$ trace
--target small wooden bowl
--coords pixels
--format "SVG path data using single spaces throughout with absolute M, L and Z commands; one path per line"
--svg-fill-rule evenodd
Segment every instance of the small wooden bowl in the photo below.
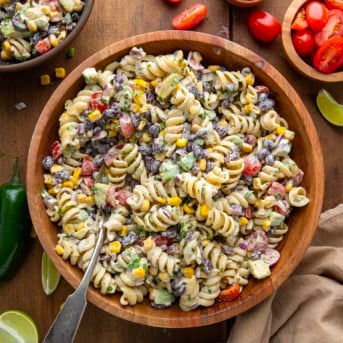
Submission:
M 252 7 L 257 6 L 263 3 L 266 0 L 224 0 L 227 2 L 232 5 L 239 7 Z
M 296 14 L 299 10 L 308 0 L 294 0 L 288 8 L 285 14 L 282 25 L 282 31 L 281 38 L 284 51 L 288 59 L 292 66 L 302 74 L 309 78 L 319 81 L 331 83 L 343 81 L 343 71 L 333 73 L 329 74 L 325 74 L 320 72 L 304 61 L 297 53 L 292 42 L 291 35 L 291 26 Z
M 15 62 L 17 63 L 5 62 L 0 60 L 0 73 L 11 72 L 17 72 L 35 67 L 51 59 L 60 52 L 64 49 L 76 38 L 83 28 L 86 23 L 88 19 L 94 4 L 94 0 L 85 0 L 83 5 L 85 5 L 79 20 L 76 26 L 63 42 L 45 54 L 28 60 L 23 62 Z
M 234 43 L 218 37 L 198 32 L 182 31 L 164 31 L 148 33 L 128 38 L 113 44 L 96 53 L 81 64 L 63 81 L 53 94 L 43 110 L 34 131 L 29 151 L 27 170 L 27 189 L 30 212 L 34 226 L 41 244 L 62 275 L 73 287 L 77 287 L 84 273 L 64 260 L 53 251 L 57 241 L 57 226 L 50 221 L 46 213 L 39 191 L 43 186 L 43 170 L 41 164 L 42 159 L 49 154 L 51 144 L 58 136 L 58 120 L 64 109 L 65 100 L 73 98 L 84 85 L 82 71 L 89 67 L 103 68 L 108 64 L 119 59 L 128 53 L 133 46 L 141 47 L 150 54 L 159 54 L 170 53 L 180 49 L 184 51 L 199 51 L 204 58 L 204 64 L 224 65 L 233 70 L 248 66 L 255 73 L 257 84 L 263 84 L 269 87 L 277 104 L 277 110 L 288 121 L 290 128 L 297 133 L 293 145 L 292 156 L 305 173 L 303 184 L 307 191 L 310 201 L 309 205 L 293 212 L 288 222 L 290 230 L 280 245 L 281 257 L 279 261 L 272 269 L 272 276 L 261 281 L 252 279 L 235 301 L 226 303 L 216 303 L 211 307 L 198 309 L 184 313 L 177 305 L 163 310 L 154 309 L 146 301 L 133 307 L 122 307 L 119 302 L 119 295 L 104 296 L 90 285 L 87 299 L 100 308 L 116 316 L 134 322 L 157 327 L 184 328 L 209 325 L 240 314 L 259 303 L 273 292 L 282 284 L 301 261 L 314 235 L 323 200 L 323 159 L 319 139 L 310 115 L 296 92 L 283 76 L 265 60 L 249 50 Z

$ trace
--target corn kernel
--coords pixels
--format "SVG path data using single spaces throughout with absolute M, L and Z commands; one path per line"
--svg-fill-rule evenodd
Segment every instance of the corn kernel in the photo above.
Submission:
M 213 73 L 214 73 L 221 68 L 220 67 L 219 65 L 211 65 L 207 67 L 209 68 L 208 69 Z
M 109 130 L 108 132 L 108 136 L 109 138 L 113 138 L 117 136 L 117 131 L 115 130 Z
M 247 143 L 243 143 L 241 148 L 243 152 L 247 152 L 247 153 L 252 151 L 253 150 L 253 146 L 252 145 Z
M 247 225 L 248 223 L 248 219 L 245 217 L 240 217 L 239 220 L 239 224 L 242 225 Z
M 184 204 L 183 206 L 183 210 L 188 214 L 193 214 L 195 211 L 192 207 L 188 206 L 188 204 Z
M 73 176 L 75 179 L 79 179 L 79 178 L 81 174 L 81 169 L 82 168 L 78 167 L 73 171 Z
M 145 272 L 144 268 L 143 267 L 139 267 L 132 270 L 132 275 L 137 278 L 144 279 L 146 273 Z
M 78 197 L 78 202 L 81 203 L 85 203 L 87 198 L 88 197 L 84 194 L 79 194 Z
M 150 204 L 149 200 L 145 199 L 144 199 L 140 208 L 141 211 L 143 212 L 147 212 L 150 208 Z
M 226 127 L 228 126 L 228 122 L 226 120 L 222 120 L 218 122 L 218 125 L 225 127 Z
M 49 15 L 51 11 L 49 6 L 41 6 L 41 12 L 46 15 Z
M 290 182 L 286 184 L 285 188 L 286 192 L 289 192 L 293 187 L 292 183 Z
M 255 80 L 254 81 L 254 77 L 253 74 L 248 74 L 245 78 L 246 81 L 248 85 L 252 86 L 253 85 Z
M 154 87 L 156 87 L 157 83 L 157 79 L 154 80 L 149 83 Z
M 32 32 L 36 32 L 38 29 L 37 24 L 32 20 L 31 20 L 27 22 L 27 26 L 28 30 Z
M 279 135 L 285 134 L 286 130 L 286 128 L 281 126 L 280 126 L 276 128 L 276 133 Z
M 210 209 L 208 205 L 204 204 L 200 206 L 200 212 L 201 216 L 206 217 L 208 216 L 209 210 Z
M 40 81 L 41 85 L 49 85 L 51 82 L 50 76 L 48 74 L 44 74 L 40 76 Z
M 72 188 L 74 187 L 74 183 L 72 181 L 68 180 L 64 181 L 63 181 L 62 185 L 63 187 Z
M 166 283 L 170 281 L 170 278 L 168 273 L 166 272 L 160 272 L 158 275 L 161 281 Z
M 199 162 L 199 167 L 201 171 L 205 171 L 207 166 L 207 162 L 206 159 L 200 159 Z
M 244 106 L 244 112 L 245 114 L 249 114 L 251 111 L 252 113 L 252 110 L 253 108 L 251 104 L 248 104 Z
M 110 251 L 113 253 L 118 253 L 116 254 L 120 253 L 121 249 L 121 243 L 118 241 L 114 241 L 109 244 Z
M 146 133 L 144 132 L 142 136 L 142 140 L 144 143 L 148 143 L 152 141 L 152 137 Z
M 139 113 L 141 111 L 141 107 L 137 104 L 136 103 L 132 103 L 131 106 L 131 110 L 136 113 Z
M 125 225 L 123 225 L 120 232 L 119 233 L 120 236 L 123 237 L 127 235 L 128 231 L 128 227 Z
M 76 225 L 75 224 L 74 230 L 77 232 L 81 230 L 85 227 L 85 224 L 82 222 L 80 223 Z
M 165 137 L 165 130 L 163 129 L 160 133 L 161 138 L 162 137 Z
M 271 224 L 270 220 L 264 220 L 262 226 L 264 230 L 268 230 L 271 225 Z
M 62 171 L 63 169 L 63 167 L 59 165 L 55 164 L 50 168 L 50 172 L 53 174 L 59 171 Z
M 144 249 L 147 250 L 148 250 L 152 249 L 154 244 L 153 244 L 154 242 L 152 238 L 150 237 L 146 239 L 145 238 L 143 245 L 144 245 Z
M 11 45 L 8 40 L 6 40 L 2 43 L 2 47 L 7 53 L 11 53 Z
M 94 122 L 98 120 L 102 117 L 102 113 L 98 110 L 96 110 L 92 111 L 88 116 L 88 119 L 92 122 Z
M 15 8 L 17 12 L 21 10 L 24 6 L 22 3 L 18 2 L 16 2 L 15 7 Z M 9 0 L 0 0 L 0 5 L 3 5 L 2 2 L 5 2 Z
M 267 139 L 270 140 L 275 140 L 276 138 L 276 136 L 274 134 L 270 134 L 264 137 L 267 141 Z
M 50 34 L 49 37 L 49 41 L 52 47 L 54 47 L 58 46 L 59 42 L 58 40 L 54 34 Z M 65 77 L 65 76 L 66 75 L 62 76 Z
M 86 201 L 87 205 L 92 206 L 94 206 L 95 203 L 94 196 L 91 195 L 87 197 L 85 203 Z
M 188 142 L 188 140 L 184 138 L 179 138 L 178 140 L 177 138 L 176 145 L 176 146 L 182 148 L 186 146 Z
M 260 200 L 256 200 L 254 203 L 254 205 L 256 208 L 260 207 L 261 203 Z
M 176 196 L 177 197 L 171 197 L 167 199 L 167 201 L 168 205 L 173 206 L 180 206 L 182 202 L 182 199 L 181 198 Z
M 167 200 L 165 198 L 159 197 L 156 199 L 159 203 L 164 204 L 166 204 Z
M 133 82 L 137 85 L 143 88 L 147 88 L 149 87 L 149 83 L 145 81 L 142 79 L 134 79 Z
M 62 67 L 58 67 L 60 68 L 55 68 L 55 74 L 56 78 L 64 78 L 66 76 L 66 72 L 64 68 Z
M 183 269 L 183 273 L 186 278 L 191 278 L 193 277 L 195 273 L 194 268 L 190 267 L 184 267 Z
M 196 114 L 197 109 L 196 106 L 191 106 L 189 110 L 189 113 L 192 115 Z
M 47 185 L 52 185 L 52 176 L 49 174 L 44 174 L 44 183 Z
M 202 245 L 205 247 L 206 246 L 210 243 L 210 240 L 208 239 L 206 239 L 202 241 Z
M 2 50 L 0 56 L 1 60 L 6 61 L 8 61 L 12 59 L 12 57 L 11 52 L 8 52 L 4 50 Z
M 64 251 L 63 247 L 62 246 L 58 244 L 57 246 L 56 244 L 55 251 L 58 255 L 62 255 Z
M 146 121 L 145 120 L 142 120 L 139 122 L 139 126 L 138 124 L 137 130 L 143 130 L 146 125 Z
M 56 188 L 54 187 L 50 189 L 49 188 L 48 193 L 51 195 L 56 195 L 58 192 Z

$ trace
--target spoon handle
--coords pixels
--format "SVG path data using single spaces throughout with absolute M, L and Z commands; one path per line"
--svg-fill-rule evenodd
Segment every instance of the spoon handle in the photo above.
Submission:
M 87 269 L 78 287 L 75 292 L 68 296 L 65 302 L 62 310 L 58 314 L 45 337 L 42 343 L 72 343 L 77 331 L 87 305 L 86 295 L 89 283 L 92 277 L 93 270 L 97 262 L 98 256 L 100 252 L 104 238 L 105 232 L 102 219 L 99 220 L 99 235 Z

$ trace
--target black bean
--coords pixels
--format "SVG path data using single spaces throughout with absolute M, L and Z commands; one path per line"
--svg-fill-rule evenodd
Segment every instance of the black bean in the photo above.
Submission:
M 80 19 L 80 15 L 76 12 L 73 12 L 71 15 L 72 20 L 75 22 L 76 22 Z
M 270 154 L 266 156 L 265 161 L 266 164 L 271 166 L 272 165 L 274 164 L 274 158 L 273 154 Z
M 154 160 L 151 165 L 150 170 L 151 172 L 155 174 L 155 173 L 159 172 L 159 169 L 161 165 L 161 161 L 155 160 Z
M 70 32 L 71 31 L 74 29 L 74 25 L 71 21 L 71 23 L 66 24 L 65 29 L 66 27 L 66 30 Z
M 268 154 L 270 154 L 269 150 L 265 148 L 263 148 L 257 155 L 258 159 L 261 160 L 265 159 Z
M 272 140 L 266 139 L 265 141 L 264 139 L 263 146 L 264 147 L 270 150 L 274 147 L 274 142 Z
M 89 121 L 88 118 L 84 123 L 84 129 L 87 131 L 85 132 L 90 131 L 94 128 L 94 123 Z
M 156 98 L 156 94 L 154 90 L 150 89 L 148 89 L 145 93 L 147 103 L 152 104 L 154 102 Z
M 191 172 L 193 175 L 197 175 L 200 171 L 200 168 L 198 164 L 194 164 L 191 170 Z
M 55 178 L 59 180 L 68 180 L 70 176 L 70 175 L 67 171 L 63 170 L 61 171 L 57 171 L 55 174 Z
M 175 226 L 173 226 L 169 228 L 165 231 L 161 233 L 162 236 L 167 237 L 171 239 L 176 238 L 177 234 L 177 227 Z
M 260 102 L 267 99 L 269 95 L 268 93 L 262 92 L 264 93 L 260 93 L 258 96 L 258 102 Z
M 208 135 L 208 130 L 203 128 L 202 128 L 196 133 L 198 134 L 196 134 L 198 138 L 203 138 Z
M 154 138 L 152 145 L 152 149 L 154 153 L 159 153 L 164 151 L 164 140 L 161 138 Z
M 206 170 L 205 170 L 207 174 L 209 172 L 214 168 L 212 163 L 209 159 L 208 161 L 207 159 Z
M 8 5 L 2 8 L 5 10 L 5 11 L 7 15 L 12 16 L 15 14 L 15 4 L 11 4 L 9 5 Z
M 204 82 L 203 85 L 203 90 L 209 92 L 214 92 L 215 90 L 215 85 L 214 87 L 213 83 L 209 82 Z
M 134 244 L 138 239 L 138 235 L 134 232 L 132 231 L 128 233 L 126 237 L 120 238 L 120 241 L 124 247 Z
M 114 86 L 116 90 L 121 90 L 123 88 L 124 78 L 122 74 L 118 73 L 119 74 L 115 74 L 114 79 Z
M 2 42 L 6 39 L 5 38 L 0 32 L 0 42 Z M 0 20 L 1 22 L 1 18 Z
M 258 105 L 261 110 L 266 111 L 271 109 L 274 108 L 275 104 L 275 101 L 271 99 L 268 98 L 264 100 L 259 103 Z
M 227 136 L 228 134 L 228 129 L 229 128 L 218 125 L 216 125 L 214 128 L 215 131 L 219 134 L 220 138 L 223 138 Z
M 195 144 L 193 144 L 192 148 L 193 148 L 192 150 L 197 161 L 198 160 L 199 160 L 203 158 L 204 156 L 204 150 L 199 146 Z
M 246 185 L 251 186 L 252 186 L 253 182 L 253 177 L 251 176 L 244 176 L 244 181 Z
M 224 197 L 225 195 L 221 190 L 217 190 L 219 191 L 213 196 L 213 200 L 216 201 Z
M 160 132 L 160 128 L 159 124 L 154 124 L 150 126 L 148 130 L 149 134 L 153 137 L 154 137 L 154 138 L 158 136 Z
M 51 157 L 53 156 L 47 156 L 43 159 L 42 164 L 43 168 L 48 171 L 53 166 L 54 162 L 53 158 Z
M 13 25 L 17 30 L 24 31 L 27 29 L 26 24 L 21 21 L 19 15 L 18 17 L 17 15 L 12 18 L 12 23 Z
M 210 260 L 205 258 L 202 258 L 202 267 L 203 269 L 206 274 L 210 274 L 213 268 L 212 264 Z
M 191 87 L 190 87 L 189 91 L 194 95 L 197 100 L 201 100 L 202 96 L 203 96 L 201 92 L 195 87 L 197 86 L 193 86 Z
M 107 152 L 110 148 L 109 144 L 99 144 L 97 147 L 97 149 L 100 154 L 104 154 L 107 153 Z
M 244 76 L 246 76 L 251 73 L 251 69 L 249 67 L 245 67 L 241 70 L 241 74 Z
M 256 260 L 260 259 L 261 255 L 261 252 L 257 250 L 255 252 L 254 250 L 251 254 L 251 258 L 252 260 Z
M 103 155 L 99 155 L 95 157 L 94 160 L 94 164 L 98 167 L 99 167 L 103 164 L 104 158 L 104 156 Z
M 181 283 L 180 280 L 173 280 L 172 283 L 173 294 L 177 297 L 181 296 L 186 290 L 186 285 L 185 283 Z
M 220 105 L 221 107 L 225 108 L 229 108 L 230 105 L 234 102 L 234 98 L 233 96 L 229 96 L 229 97 L 223 100 L 222 101 Z
M 139 150 L 143 156 L 151 155 L 152 153 L 152 149 L 150 145 L 146 144 L 142 145 L 139 146 Z

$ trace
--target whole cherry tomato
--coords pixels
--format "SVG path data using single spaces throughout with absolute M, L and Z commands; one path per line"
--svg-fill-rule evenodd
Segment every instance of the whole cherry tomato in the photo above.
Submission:
M 62 147 L 60 142 L 58 141 L 54 141 L 51 146 L 51 153 L 54 161 L 56 161 L 62 154 Z
M 326 24 L 322 29 L 320 32 L 316 33 L 315 37 L 315 41 L 318 46 L 320 46 L 326 41 L 330 38 L 334 36 L 343 36 L 343 11 L 335 9 L 336 10 L 330 10 L 328 13 L 328 20 Z
M 296 51 L 300 56 L 306 56 L 310 54 L 314 51 L 315 47 L 315 40 L 313 32 L 307 28 L 305 29 L 292 32 L 292 36 L 291 34 L 293 44 Z
M 234 284 L 221 291 L 217 299 L 218 302 L 225 302 L 232 301 L 236 299 L 240 293 L 241 289 L 241 286 L 237 283 Z
M 343 10 L 343 0 L 325 0 L 325 2 L 326 6 L 330 9 L 339 9 Z
M 279 35 L 281 31 L 281 27 L 280 23 L 277 18 L 276 18 L 271 14 L 265 11 L 261 10 L 257 10 L 252 12 L 249 16 L 248 21 L 248 27 L 254 37 L 263 42 L 269 43 L 275 39 Z
M 325 25 L 328 19 L 328 10 L 325 5 L 321 2 L 317 1 L 310 1 L 306 6 L 306 19 L 310 28 L 314 31 L 317 32 L 321 30 Z
M 343 37 L 332 37 L 325 42 L 319 49 L 316 53 L 313 60 L 313 64 L 316 69 L 323 73 L 328 74 L 333 72 L 339 69 L 343 64 Z
M 48 38 L 44 38 L 36 43 L 35 48 L 38 52 L 42 55 L 46 53 L 51 50 L 51 46 L 50 42 Z
M 306 15 L 305 8 L 302 7 L 298 12 L 292 24 L 291 28 L 295 30 L 302 30 L 308 27 L 308 23 L 306 20 Z
M 255 176 L 261 169 L 261 164 L 257 157 L 255 155 L 251 154 L 247 156 L 244 161 L 244 169 L 242 173 L 245 175 L 250 176 Z
M 97 91 L 99 92 L 96 92 L 91 95 L 91 99 L 88 103 L 89 108 L 94 110 L 96 109 L 102 112 L 108 108 L 108 105 L 102 101 L 103 93 L 102 91 Z
M 284 197 L 286 193 L 285 187 L 280 183 L 275 181 L 268 187 L 267 194 L 270 195 L 275 196 L 276 199 L 280 199 Z
M 174 17 L 172 21 L 172 24 L 175 29 L 184 30 L 186 30 L 194 27 L 201 23 L 205 18 L 207 13 L 208 9 L 204 4 L 198 3 L 186 9 Z

